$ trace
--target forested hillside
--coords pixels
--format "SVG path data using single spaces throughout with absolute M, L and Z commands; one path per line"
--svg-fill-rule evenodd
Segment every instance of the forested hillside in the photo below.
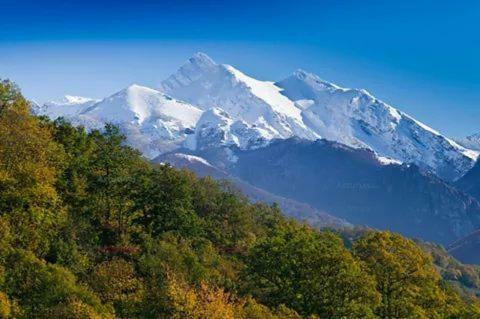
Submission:
M 251 203 L 229 186 L 163 165 L 153 165 L 143 159 L 137 151 L 125 146 L 123 137 L 115 126 L 107 125 L 102 132 L 76 128 L 61 119 L 54 122 L 29 115 L 29 104 L 10 81 L 0 83 L 0 318 L 190 318 L 194 319 L 301 318 L 434 318 L 480 318 L 480 305 L 474 296 L 462 295 L 441 276 L 430 255 L 412 241 L 393 233 L 367 231 L 349 241 L 330 231 L 319 231 L 284 217 L 277 207 Z

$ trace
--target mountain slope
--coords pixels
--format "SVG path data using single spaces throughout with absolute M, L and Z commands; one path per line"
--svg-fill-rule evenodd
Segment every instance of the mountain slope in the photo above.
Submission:
M 273 194 L 268 192 L 229 174 L 225 171 L 214 166 L 204 159 L 197 156 L 181 153 L 169 153 L 158 156 L 153 162 L 156 163 L 168 163 L 177 168 L 186 168 L 194 172 L 201 177 L 209 176 L 219 180 L 227 180 L 244 195 L 254 202 L 262 202 L 270 204 L 276 203 L 286 215 L 307 223 L 317 228 L 322 228 L 326 227 L 339 228 L 349 227 L 352 225 L 344 220 L 318 210 L 307 204 Z
M 179 147 L 185 140 L 188 134 L 193 133 L 196 123 L 202 114 L 201 110 L 189 104 L 176 100 L 165 94 L 155 90 L 137 85 L 132 85 L 104 99 L 86 107 L 82 107 L 80 111 L 72 113 L 64 113 L 63 116 L 76 124 L 83 125 L 90 129 L 101 129 L 107 123 L 117 124 L 126 135 L 129 143 L 140 151 L 146 156 L 152 158 L 163 152 Z M 51 109 L 47 107 L 42 113 L 48 115 Z
M 480 264 L 480 230 L 477 230 L 454 242 L 447 246 L 447 250 L 449 254 L 450 254 L 459 260 L 464 263 L 471 264 Z
M 447 248 L 450 254 L 465 263 L 480 264 L 480 230 L 476 230 L 470 234 L 450 244 Z M 455 182 L 455 186 L 480 201 L 480 162 L 477 162 L 475 166 L 461 178 Z
M 45 115 L 53 119 L 60 117 L 64 117 L 68 118 L 72 117 L 77 116 L 84 111 L 84 110 L 98 102 L 99 100 L 83 97 L 67 95 L 60 101 L 52 101 L 48 102 L 41 106 L 36 103 L 32 104 L 33 108 L 32 110 L 34 114 L 41 115 Z
M 432 171 L 446 180 L 455 180 L 471 168 L 479 154 L 463 147 L 420 122 L 377 99 L 364 90 L 342 88 L 322 80 L 316 76 L 300 70 L 289 77 L 276 83 L 256 80 L 228 65 L 217 64 L 204 54 L 199 53 L 190 59 L 174 74 L 162 83 L 161 89 L 171 95 L 199 106 L 204 109 L 215 107 L 222 109 L 233 121 L 240 120 L 248 127 L 254 129 L 262 141 L 268 141 L 274 138 L 288 138 L 293 136 L 314 140 L 320 137 L 358 148 L 369 148 L 381 156 L 409 163 L 414 163 L 423 169 Z M 249 145 L 236 144 L 241 148 L 248 149 Z M 225 127 L 218 127 L 225 137 Z
M 222 108 L 234 120 L 240 120 L 259 128 L 267 138 L 287 138 L 293 136 L 312 139 L 318 137 L 309 130 L 303 123 L 300 110 L 288 98 L 281 94 L 281 90 L 271 82 L 259 81 L 248 76 L 228 65 L 217 64 L 203 53 L 198 53 L 191 58 L 175 73 L 162 83 L 161 90 L 173 96 L 198 106 L 204 110 L 214 107 Z
M 322 80 L 318 77 L 303 71 L 298 71 L 289 77 L 277 83 L 257 80 L 228 65 L 218 64 L 204 54 L 198 52 L 161 84 L 159 90 L 164 93 L 144 87 L 133 86 L 86 108 L 64 108 L 46 104 L 38 113 L 53 117 L 62 115 L 77 123 L 92 127 L 100 127 L 107 121 L 121 124 L 123 132 L 127 134 L 131 145 L 139 149 L 149 158 L 183 147 L 195 150 L 233 145 L 243 149 L 253 149 L 265 146 L 274 139 L 284 139 L 295 137 L 311 140 L 322 138 L 358 148 L 372 149 L 378 156 L 406 163 L 414 163 L 423 170 L 431 171 L 447 181 L 456 180 L 471 169 L 479 153 L 463 147 L 420 122 L 377 99 L 364 90 L 342 88 Z
M 142 124 L 149 121 L 156 120 L 170 121 L 174 124 L 179 124 L 190 127 L 194 126 L 200 115 L 201 111 L 192 106 L 174 99 L 155 90 L 137 85 L 132 85 L 127 88 L 101 101 L 82 113 L 82 115 L 87 115 L 101 121 L 130 122 L 135 122 Z
M 341 88 L 335 85 L 324 81 L 312 74 L 299 70 L 286 79 L 276 84 L 284 89 L 283 93 L 303 108 L 302 115 L 307 126 L 319 135 L 329 140 L 336 141 L 353 147 L 368 148 L 383 156 L 396 159 L 406 163 L 415 163 L 421 168 L 430 170 L 448 180 L 453 180 L 461 176 L 472 167 L 473 163 L 477 156 L 476 152 L 466 149 L 420 122 L 377 99 L 364 90 Z
M 230 165 L 230 173 L 258 187 L 275 194 L 309 204 L 322 211 L 326 211 L 353 223 L 400 232 L 405 235 L 447 244 L 467 234 L 480 227 L 480 205 L 478 201 L 431 174 L 423 172 L 414 165 L 386 165 L 380 162 L 371 151 L 351 148 L 337 143 L 320 140 L 313 142 L 295 139 L 275 141 L 266 147 L 260 149 L 235 152 L 236 162 Z
M 222 147 L 224 146 L 235 145 L 243 149 L 251 149 L 267 145 L 272 138 L 269 132 L 261 128 L 249 124 L 242 120 L 234 120 L 228 113 L 221 109 L 217 108 L 212 108 L 205 111 L 200 118 L 196 125 L 195 134 L 190 136 L 187 141 L 186 146 L 191 149 L 205 150 L 205 149 Z
M 474 134 L 458 140 L 457 142 L 461 145 L 465 147 L 473 150 L 480 151 L 480 133 L 475 133 L 477 134 Z
M 480 201 L 480 162 L 477 162 L 476 165 L 461 178 L 455 182 L 456 186 L 476 198 Z

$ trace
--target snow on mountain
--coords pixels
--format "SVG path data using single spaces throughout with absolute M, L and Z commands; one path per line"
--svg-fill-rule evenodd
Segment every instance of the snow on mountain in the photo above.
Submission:
M 61 101 L 50 101 L 41 106 L 35 102 L 32 106 L 32 109 L 35 114 L 45 115 L 53 119 L 60 117 L 70 117 L 78 115 L 86 109 L 99 101 L 95 99 L 84 97 L 77 96 L 65 95 Z
M 471 135 L 457 141 L 460 144 L 465 147 L 473 150 L 480 151 L 480 133 L 476 133 L 476 134 Z
M 129 143 L 138 149 L 146 156 L 152 158 L 163 152 L 178 148 L 184 141 L 189 133 L 193 133 L 196 123 L 201 115 L 202 111 L 194 106 L 174 99 L 167 95 L 153 89 L 136 85 L 132 85 L 88 107 L 82 107 L 81 111 L 73 113 L 67 112 L 61 114 L 76 124 L 82 125 L 89 129 L 102 129 L 105 123 L 112 123 L 118 125 L 125 134 Z M 52 104 L 45 106 L 44 114 L 49 115 Z
M 477 152 L 467 149 L 404 113 L 377 99 L 365 90 L 341 88 L 335 85 L 322 80 L 315 75 L 300 70 L 284 80 L 276 83 L 279 87 L 283 88 L 283 94 L 297 103 L 301 109 L 304 122 L 312 131 L 326 139 L 339 142 L 354 147 L 371 149 L 381 156 L 409 163 L 414 163 L 421 167 L 432 171 L 448 180 L 453 180 L 461 176 L 472 167 L 478 155 Z
M 270 136 L 276 138 L 287 138 L 293 136 L 298 136 L 302 138 L 315 139 L 319 137 L 306 127 L 302 120 L 301 111 L 294 103 L 281 93 L 281 89 L 272 82 L 259 81 L 248 76 L 228 65 L 217 64 L 203 53 L 197 53 L 184 64 L 180 69 L 161 84 L 161 90 L 180 99 L 196 105 L 205 110 L 215 107 L 222 108 L 234 121 L 240 120 L 251 126 L 256 127 Z
M 153 89 L 134 84 L 123 90 L 99 102 L 83 112 L 82 115 L 87 115 L 104 122 L 109 121 L 117 123 L 129 122 L 141 125 L 147 122 L 161 121 L 163 123 L 168 122 L 172 125 L 188 127 L 194 127 L 202 111 L 189 104 L 181 102 Z
M 366 148 L 374 151 L 385 164 L 402 162 L 413 163 L 424 169 L 432 171 L 447 180 L 456 180 L 472 167 L 478 155 L 477 151 L 465 148 L 404 113 L 377 99 L 364 90 L 342 88 L 301 70 L 279 82 L 260 81 L 249 76 L 229 65 L 218 64 L 204 54 L 198 52 L 161 84 L 159 91 L 134 85 L 101 101 L 72 97 L 61 103 L 48 103 L 41 107 L 36 107 L 36 113 L 56 117 L 61 115 L 88 128 L 101 128 L 105 122 L 112 122 L 120 125 L 132 146 L 136 147 L 149 158 L 182 147 L 202 150 L 215 147 L 234 146 L 240 149 L 250 149 L 265 146 L 272 140 L 296 137 L 311 140 L 322 138 L 338 142 L 357 148 Z
M 201 150 L 223 146 L 237 146 L 243 149 L 251 149 L 263 146 L 267 144 L 274 137 L 271 132 L 263 128 L 250 125 L 244 121 L 240 120 L 235 120 L 225 111 L 219 108 L 211 108 L 204 112 L 197 123 L 194 135 L 190 135 L 187 139 L 186 146 L 193 150 Z

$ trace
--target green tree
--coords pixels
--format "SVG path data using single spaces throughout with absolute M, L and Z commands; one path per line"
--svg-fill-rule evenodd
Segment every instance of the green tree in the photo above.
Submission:
M 316 314 L 321 318 L 373 318 L 373 309 L 376 305 L 378 298 L 374 288 L 374 282 L 371 277 L 363 273 L 359 264 L 344 247 L 340 238 L 332 233 L 326 232 L 320 233 L 309 228 L 290 223 L 280 228 L 273 234 L 255 246 L 248 257 L 246 271 L 250 289 L 258 300 L 267 305 L 274 306 L 284 304 L 304 315 Z
M 101 304 L 99 299 L 87 289 L 78 283 L 74 275 L 65 268 L 54 265 L 48 264 L 37 258 L 30 252 L 19 250 L 11 251 L 11 253 L 6 260 L 6 265 L 10 265 L 5 269 L 5 291 L 10 298 L 18 301 L 23 313 L 22 318 L 45 318 L 49 317 L 53 308 L 62 303 L 67 303 L 72 300 L 78 300 L 84 304 L 87 305 L 100 314 L 108 314 L 109 310 Z
M 67 267 L 77 274 L 87 271 L 90 265 L 91 259 L 98 248 L 100 231 L 93 221 L 98 219 L 94 214 L 95 210 L 91 208 L 95 205 L 89 186 L 91 171 L 91 163 L 93 155 L 97 147 L 93 135 L 89 135 L 83 127 L 75 127 L 61 118 L 52 123 L 45 123 L 52 127 L 54 141 L 61 145 L 65 153 L 66 160 L 63 169 L 56 182 L 56 188 L 59 195 L 67 212 L 67 219 L 58 235 L 53 243 L 47 258 L 51 262 Z
M 255 242 L 267 234 L 268 230 L 278 223 L 282 220 L 280 210 L 275 206 L 268 206 L 264 204 L 250 204 L 247 199 L 236 190 L 227 182 L 223 182 L 220 184 L 209 177 L 197 180 L 193 185 L 194 199 L 193 201 L 195 212 L 205 221 L 207 238 L 226 251 L 239 253 L 243 253 L 249 249 Z
M 146 163 L 140 156 L 138 152 L 124 145 L 125 138 L 114 125 L 107 124 L 103 133 L 94 131 L 90 134 L 96 146 L 89 163 L 88 190 L 89 208 L 92 212 L 93 218 L 100 225 L 101 241 L 101 246 L 129 247 L 133 229 L 133 220 L 138 216 L 134 209 L 134 202 L 132 198 L 132 178 L 136 171 L 148 168 Z
M 108 313 L 99 313 L 91 306 L 77 299 L 72 299 L 62 302 L 51 308 L 48 312 L 48 317 L 52 318 L 73 319 L 113 319 L 116 317 L 112 314 Z
M 0 112 L 4 113 L 3 112 L 7 110 L 12 108 L 17 110 L 20 109 L 26 113 L 29 109 L 29 104 L 26 100 L 21 93 L 19 88 L 15 84 L 9 80 L 0 80 Z
M 446 318 L 446 296 L 440 286 L 440 277 L 433 265 L 431 257 L 420 249 L 413 241 L 406 239 L 399 235 L 388 232 L 370 232 L 354 244 L 354 254 L 365 263 L 364 271 L 375 277 L 377 289 L 381 296 L 381 304 L 374 310 L 378 317 L 386 319 L 401 318 Z
M 11 303 L 6 294 L 0 291 L 0 319 L 6 319 L 10 318 L 11 312 Z
M 203 230 L 202 220 L 197 216 L 194 210 L 192 192 L 192 186 L 189 178 L 183 173 L 172 168 L 167 165 L 163 165 L 141 172 L 135 178 L 135 208 L 142 213 L 137 220 L 144 228 L 149 233 L 156 236 L 169 231 L 175 231 L 180 233 L 185 236 L 198 236 L 202 234 Z
M 93 273 L 89 278 L 90 285 L 93 289 L 100 297 L 103 302 L 114 306 L 117 315 L 121 318 L 133 318 L 139 311 L 138 306 L 142 300 L 144 291 L 142 281 L 136 275 L 133 265 L 125 260 L 120 258 L 114 258 L 114 259 L 100 263 L 93 269 Z
M 236 318 L 241 319 L 301 319 L 302 317 L 295 311 L 281 304 L 276 310 L 273 310 L 264 305 L 258 303 L 254 298 L 248 297 L 244 301 L 240 303 L 236 312 Z

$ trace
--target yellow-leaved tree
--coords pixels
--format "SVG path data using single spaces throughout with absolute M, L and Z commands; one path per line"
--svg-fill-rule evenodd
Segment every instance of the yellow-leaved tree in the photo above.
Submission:
M 51 139 L 51 131 L 48 126 L 43 124 L 41 120 L 31 115 L 28 102 L 24 99 L 15 85 L 11 81 L 0 81 L 0 218 L 7 220 L 13 230 L 17 246 L 30 249 L 41 254 L 47 249 L 49 234 L 54 226 L 61 218 L 61 210 L 54 185 L 63 161 L 63 152 L 61 147 Z
M 381 303 L 375 308 L 375 312 L 378 317 L 383 319 L 398 318 L 424 319 L 443 318 L 448 318 L 447 297 L 440 284 L 440 276 L 434 267 L 431 257 L 420 249 L 414 242 L 397 234 L 386 232 L 371 232 L 358 240 L 354 246 L 354 254 L 363 261 L 365 266 L 364 271 L 374 276 L 378 292 L 381 294 Z

